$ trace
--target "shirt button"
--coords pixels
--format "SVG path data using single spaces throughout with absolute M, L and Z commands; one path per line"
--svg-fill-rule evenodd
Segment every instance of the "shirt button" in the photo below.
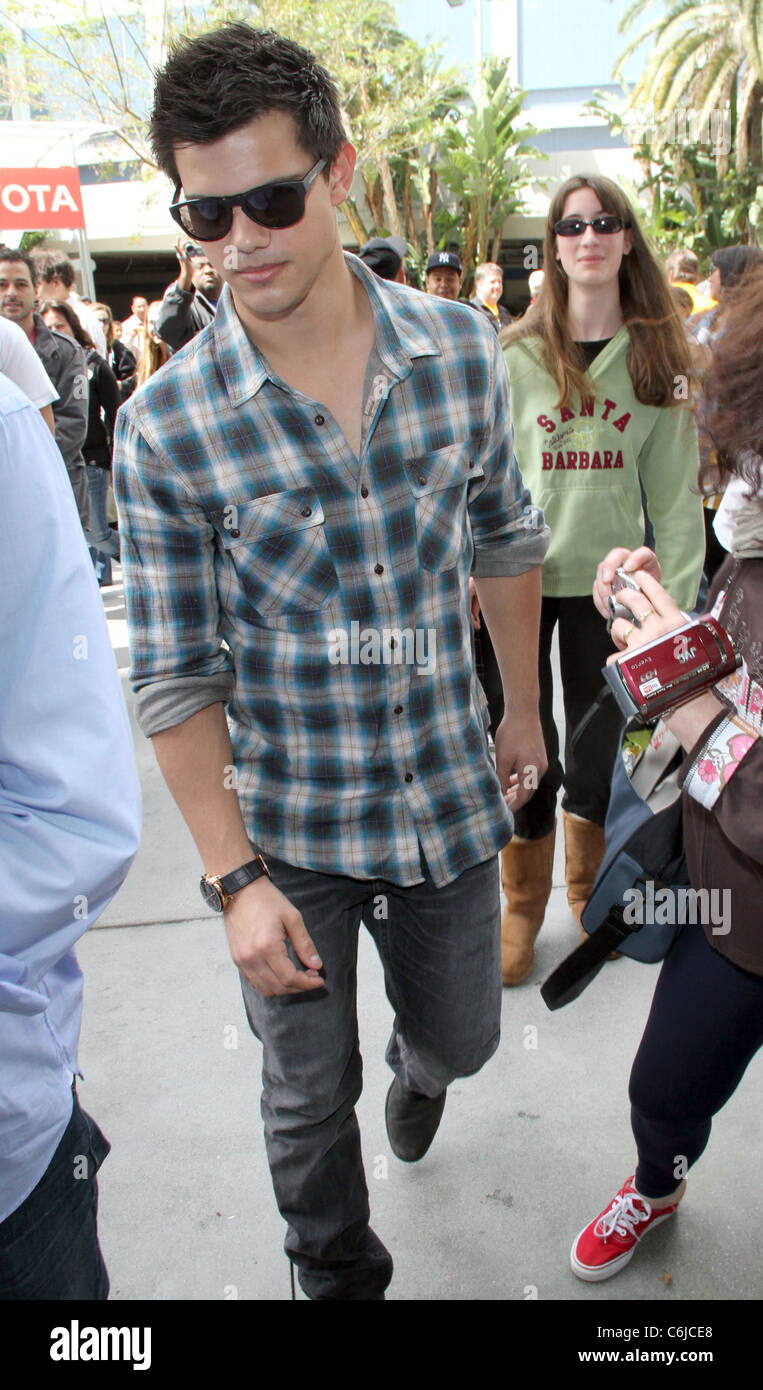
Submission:
M 315 415 L 315 425 L 322 426 L 325 422 L 325 418 L 321 413 Z
M 301 515 L 306 518 L 312 515 L 312 509 L 308 506 L 302 507 Z
M 419 485 L 423 486 L 426 484 L 427 480 L 426 476 L 422 474 L 417 476 L 417 481 Z
M 233 538 L 239 538 L 241 534 L 240 529 L 231 529 L 229 534 Z
M 400 704 L 394 707 L 393 713 L 397 715 L 401 714 L 403 712 L 403 708 Z
M 369 494 L 368 488 L 364 484 L 361 488 L 361 495 L 363 498 L 367 498 Z
M 378 575 L 383 573 L 384 568 L 382 564 L 376 564 L 374 568 L 374 572 Z
M 471 470 L 475 467 L 475 463 L 474 459 L 470 459 L 469 462 L 468 466 Z
M 408 783 L 412 782 L 413 778 L 413 773 L 412 775 L 410 772 L 405 774 L 405 778 L 404 779 L 406 783 Z

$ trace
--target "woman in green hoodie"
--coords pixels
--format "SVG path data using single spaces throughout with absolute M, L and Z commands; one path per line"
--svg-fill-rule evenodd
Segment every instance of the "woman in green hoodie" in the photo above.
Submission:
M 549 767 L 531 801 L 516 814 L 515 836 L 502 854 L 502 880 L 507 902 L 502 924 L 503 979 L 506 984 L 520 983 L 532 968 L 534 940 L 541 925 L 551 887 L 558 789 L 564 784 L 563 811 L 567 896 L 579 922 L 604 850 L 603 828 L 621 717 L 610 700 L 575 751 L 568 738 L 602 688 L 601 668 L 614 649 L 590 595 L 598 558 L 616 546 L 636 549 L 645 539 L 644 495 L 666 586 L 682 607 L 691 608 L 696 600 L 704 553 L 702 506 L 696 487 L 698 459 L 697 434 L 689 402 L 691 365 L 685 336 L 662 268 L 650 252 L 627 198 L 615 183 L 598 175 L 567 179 L 552 200 L 545 234 L 543 290 L 522 320 L 504 331 L 502 341 L 510 380 L 516 455 L 524 481 L 553 531 L 545 562 L 539 651 L 540 707 Z M 557 623 L 567 736 L 563 771 L 554 719 L 550 650 Z

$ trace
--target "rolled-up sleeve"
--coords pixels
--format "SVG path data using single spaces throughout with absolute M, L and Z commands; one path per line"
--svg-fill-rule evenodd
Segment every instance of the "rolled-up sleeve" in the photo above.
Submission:
M 517 575 L 542 564 L 549 545 L 551 533 L 540 508 L 534 505 L 529 491 L 524 485 L 515 455 L 508 376 L 496 338 L 492 377 L 492 387 L 487 404 L 486 423 L 481 442 L 480 456 L 484 477 L 472 486 L 469 509 L 474 547 L 473 575 L 476 579 Z
M 162 454 L 155 440 L 150 443 L 124 410 L 118 413 L 114 452 L 114 486 L 120 524 L 126 605 L 130 635 L 131 683 L 137 698 L 137 714 L 141 728 L 148 736 L 180 723 L 205 706 L 228 699 L 233 687 L 232 660 L 220 634 L 220 617 L 215 575 L 215 532 L 198 502 L 189 494 L 171 461 Z

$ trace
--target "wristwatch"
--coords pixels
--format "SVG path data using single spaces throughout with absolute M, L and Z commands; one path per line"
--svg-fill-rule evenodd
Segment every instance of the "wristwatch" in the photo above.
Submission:
M 229 904 L 233 894 L 264 875 L 270 877 L 269 871 L 261 855 L 258 854 L 255 858 L 237 869 L 223 876 L 204 874 L 200 881 L 200 890 L 205 903 L 213 910 L 219 913 L 223 912 Z

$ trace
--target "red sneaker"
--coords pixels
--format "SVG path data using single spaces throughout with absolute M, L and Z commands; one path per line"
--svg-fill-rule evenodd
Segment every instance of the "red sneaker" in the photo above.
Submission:
M 610 1205 L 579 1234 L 572 1247 L 570 1258 L 572 1272 L 585 1281 L 599 1281 L 609 1278 L 624 1268 L 631 1259 L 642 1236 L 674 1214 L 679 1204 L 679 1200 L 667 1207 L 653 1209 L 649 1201 L 637 1193 L 633 1185 L 634 1174 L 623 1185 Z

